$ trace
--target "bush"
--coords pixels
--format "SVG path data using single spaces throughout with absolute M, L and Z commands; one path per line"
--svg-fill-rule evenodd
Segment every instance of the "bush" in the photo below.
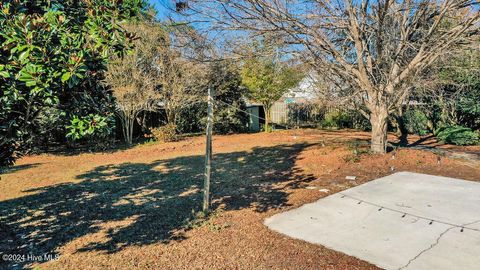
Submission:
M 50 107 L 52 108 L 47 108 L 41 111 L 38 116 L 35 120 L 33 126 L 34 129 L 28 138 L 23 143 L 23 148 L 32 151 L 37 151 L 48 148 L 51 145 L 60 144 L 64 144 L 66 141 L 66 127 L 70 122 L 66 115 L 65 111 L 59 109 L 55 107 Z
M 474 145 L 480 143 L 479 134 L 473 131 L 469 128 L 460 126 L 448 126 L 437 129 L 436 134 L 437 139 L 445 143 L 459 145 Z
M 12 140 L 6 140 L 4 141 L 0 141 L 0 174 L 2 173 L 1 171 L 3 167 L 6 167 L 14 165 L 15 161 L 18 157 L 19 153 L 17 151 L 18 147 L 18 143 Z
M 238 108 L 244 111 L 246 110 L 245 102 L 241 100 L 237 100 L 232 102 L 232 106 L 228 106 L 224 104 L 218 104 L 214 113 L 214 119 L 213 132 L 216 134 L 242 133 L 247 131 L 248 116 L 244 113 L 234 108 Z
M 407 110 L 403 116 L 404 124 L 405 122 L 405 127 L 410 134 L 425 135 L 429 133 L 428 123 L 428 119 L 426 115 L 422 111 L 416 110 Z
M 350 111 L 351 115 L 352 123 L 352 128 L 360 130 L 367 131 L 371 130 L 371 124 L 369 120 L 365 117 L 358 111 L 352 110 L 354 111 Z
M 160 142 L 171 142 L 176 141 L 178 140 L 177 131 L 177 126 L 174 124 L 167 124 L 158 128 L 155 128 L 151 130 L 152 135 L 155 139 L 156 140 Z
M 320 122 L 323 118 L 323 113 L 322 107 L 317 104 L 313 103 L 291 103 L 287 105 L 288 107 L 288 112 L 286 122 L 287 125 L 292 126 L 311 126 L 316 124 Z
M 345 111 L 333 111 L 326 113 L 324 119 L 320 124 L 322 128 L 347 128 L 352 126 L 353 122 L 351 116 Z
M 457 104 L 457 111 L 458 123 L 464 126 L 469 127 L 473 129 L 479 129 L 480 127 L 480 82 L 477 87 L 473 87 L 470 91 L 467 91 L 465 95 L 461 96 Z
M 205 102 L 199 102 L 185 106 L 180 110 L 178 118 L 176 120 L 176 124 L 177 132 L 181 134 L 190 133 L 195 133 L 204 131 L 206 125 L 207 103 Z

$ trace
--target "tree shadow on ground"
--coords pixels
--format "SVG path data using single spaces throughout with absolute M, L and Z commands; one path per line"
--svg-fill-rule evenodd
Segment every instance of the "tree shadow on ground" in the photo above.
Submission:
M 114 153 L 127 150 L 132 148 L 137 145 L 142 144 L 140 143 L 128 144 L 120 142 L 115 142 L 117 143 L 113 143 L 103 146 L 99 146 L 84 144 L 77 145 L 73 146 L 59 145 L 50 146 L 39 149 L 41 150 L 36 152 L 41 153 L 46 153 L 53 154 L 59 156 L 73 156 L 86 153 L 93 154 L 103 153 L 101 154 L 110 153 Z
M 12 167 L 0 167 L 0 176 L 1 178 L 1 174 L 9 174 L 14 173 L 19 171 L 36 167 L 42 164 L 43 163 L 31 163 L 33 164 L 16 165 Z
M 81 244 L 77 252 L 93 250 L 113 253 L 129 246 L 138 246 L 161 242 L 180 241 L 185 238 L 184 234 L 196 211 L 200 210 L 202 198 L 201 189 L 203 184 L 204 156 L 185 156 L 148 163 L 129 163 L 101 166 L 78 177 L 82 182 L 56 185 L 28 191 L 38 193 L 0 203 L 0 226 L 4 232 L 4 241 L 0 246 L 5 253 L 30 254 L 35 255 L 58 252 L 58 248 L 73 240 L 95 233 L 103 233 L 102 239 L 91 240 Z M 255 148 L 249 151 L 215 154 L 213 160 L 214 168 L 212 182 L 212 208 L 229 210 L 249 208 L 261 212 L 274 208 L 284 207 L 288 205 L 288 195 L 285 188 L 296 188 L 315 179 L 312 175 L 306 175 L 294 164 L 299 154 L 309 144 L 296 144 L 261 148 Z
M 395 147 L 407 147 L 405 148 L 412 147 L 416 147 L 420 146 L 428 148 L 435 148 L 438 143 L 436 140 L 431 140 L 436 137 L 432 134 L 426 136 L 422 136 L 418 139 L 414 141 L 409 143 L 407 140 L 405 144 L 402 140 L 395 142 L 390 143 Z

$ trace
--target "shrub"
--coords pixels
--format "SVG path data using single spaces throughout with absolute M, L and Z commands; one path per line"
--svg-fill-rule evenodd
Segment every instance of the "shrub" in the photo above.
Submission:
M 18 143 L 12 140 L 6 140 L 4 141 L 0 141 L 0 174 L 3 167 L 12 166 L 15 162 L 15 161 L 18 157 L 18 153 L 17 151 L 18 147 Z
M 207 103 L 205 102 L 201 102 L 192 104 L 184 106 L 180 111 L 177 120 L 176 118 L 177 131 L 181 134 L 190 133 L 194 133 L 204 131 L 206 125 Z M 214 116 L 217 112 L 215 110 Z
M 407 110 L 403 116 L 404 123 L 407 130 L 410 134 L 424 135 L 428 134 L 429 130 L 428 125 L 428 119 L 426 115 L 422 111 L 416 110 Z
M 247 129 L 248 116 L 244 113 L 234 108 L 239 108 L 244 111 L 246 108 L 245 103 L 241 100 L 233 101 L 232 106 L 228 106 L 224 104 L 217 105 L 216 110 L 214 114 L 214 121 L 213 130 L 215 134 L 219 134 L 238 133 L 245 132 Z
M 248 115 L 241 111 L 246 110 L 246 105 L 244 100 L 246 89 L 241 86 L 242 81 L 235 62 L 223 61 L 221 62 L 213 62 L 206 67 L 205 79 L 210 83 L 194 87 L 189 95 L 195 96 L 195 100 L 182 104 L 176 113 L 175 121 L 177 134 L 196 133 L 205 131 L 207 120 L 207 103 L 205 99 L 207 92 L 207 87 L 211 86 L 215 89 L 214 98 L 215 102 L 213 132 L 215 134 L 222 134 L 246 132 L 249 119 Z
M 66 141 L 66 127 L 69 123 L 69 120 L 66 115 L 65 111 L 59 109 L 55 107 L 47 108 L 41 111 L 36 119 L 34 123 L 34 130 L 29 138 L 23 142 L 24 144 L 23 148 L 35 151 L 46 148 L 50 145 L 58 143 L 64 144 Z
M 464 126 L 469 127 L 473 129 L 477 129 L 480 128 L 480 81 L 477 87 L 472 87 L 470 91 L 466 91 L 466 94 L 460 97 L 456 107 L 457 111 L 458 123 Z
M 478 133 L 473 131 L 469 128 L 460 126 L 448 126 L 437 129 L 436 134 L 437 139 L 445 143 L 459 145 L 471 145 L 478 144 L 480 141 Z
M 163 126 L 160 126 L 162 127 L 152 129 L 151 132 L 156 141 L 163 142 L 171 142 L 176 141 L 178 140 L 177 131 L 177 126 L 174 124 L 167 124 Z
M 369 120 L 365 117 L 358 111 L 352 110 L 354 111 L 350 111 L 350 113 L 352 121 L 352 128 L 361 130 L 366 131 L 372 130 L 371 129 L 371 124 Z
M 320 122 L 323 118 L 323 114 L 324 112 L 322 107 L 317 104 L 313 103 L 291 103 L 287 105 L 288 111 L 286 122 L 289 126 L 310 126 Z
M 351 127 L 352 125 L 352 119 L 348 112 L 344 111 L 333 111 L 326 113 L 324 119 L 321 123 L 321 127 L 326 128 L 344 128 Z

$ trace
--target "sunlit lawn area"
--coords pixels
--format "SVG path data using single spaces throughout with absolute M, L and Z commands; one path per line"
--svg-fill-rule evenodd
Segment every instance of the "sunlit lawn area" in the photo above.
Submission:
M 103 269 L 107 268 L 128 269 L 135 267 L 143 269 L 179 269 L 183 268 L 220 269 L 273 268 L 277 269 L 308 268 L 367 269 L 375 267 L 356 259 L 323 247 L 288 238 L 268 230 L 262 223 L 264 218 L 285 210 L 395 171 L 407 170 L 474 180 L 480 179 L 480 171 L 478 164 L 444 158 L 439 163 L 437 154 L 418 150 L 398 150 L 385 155 L 362 154 L 357 157 L 353 155 L 368 147 L 368 133 L 342 131 L 332 132 L 307 130 L 243 135 L 215 136 L 212 187 L 212 214 L 205 219 L 200 213 L 204 164 L 204 137 L 196 137 L 173 143 L 141 145 L 128 150 L 114 151 L 110 153 L 54 154 L 23 157 L 17 165 L 2 175 L 0 201 L 2 236 L 1 249 L 21 254 L 59 254 L 59 260 L 40 264 L 41 269 Z M 358 176 L 356 181 L 345 180 L 346 175 Z M 30 265 L 18 263 L 17 268 Z M 328 189 L 327 193 L 318 190 Z

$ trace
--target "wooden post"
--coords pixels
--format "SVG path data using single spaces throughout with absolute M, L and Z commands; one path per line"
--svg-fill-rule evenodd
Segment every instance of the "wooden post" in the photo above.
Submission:
M 206 145 L 205 168 L 204 191 L 203 202 L 203 211 L 208 212 L 210 204 L 209 196 L 210 190 L 211 169 L 212 151 L 212 139 L 213 117 L 213 87 L 210 85 L 208 89 L 208 105 L 206 135 Z

